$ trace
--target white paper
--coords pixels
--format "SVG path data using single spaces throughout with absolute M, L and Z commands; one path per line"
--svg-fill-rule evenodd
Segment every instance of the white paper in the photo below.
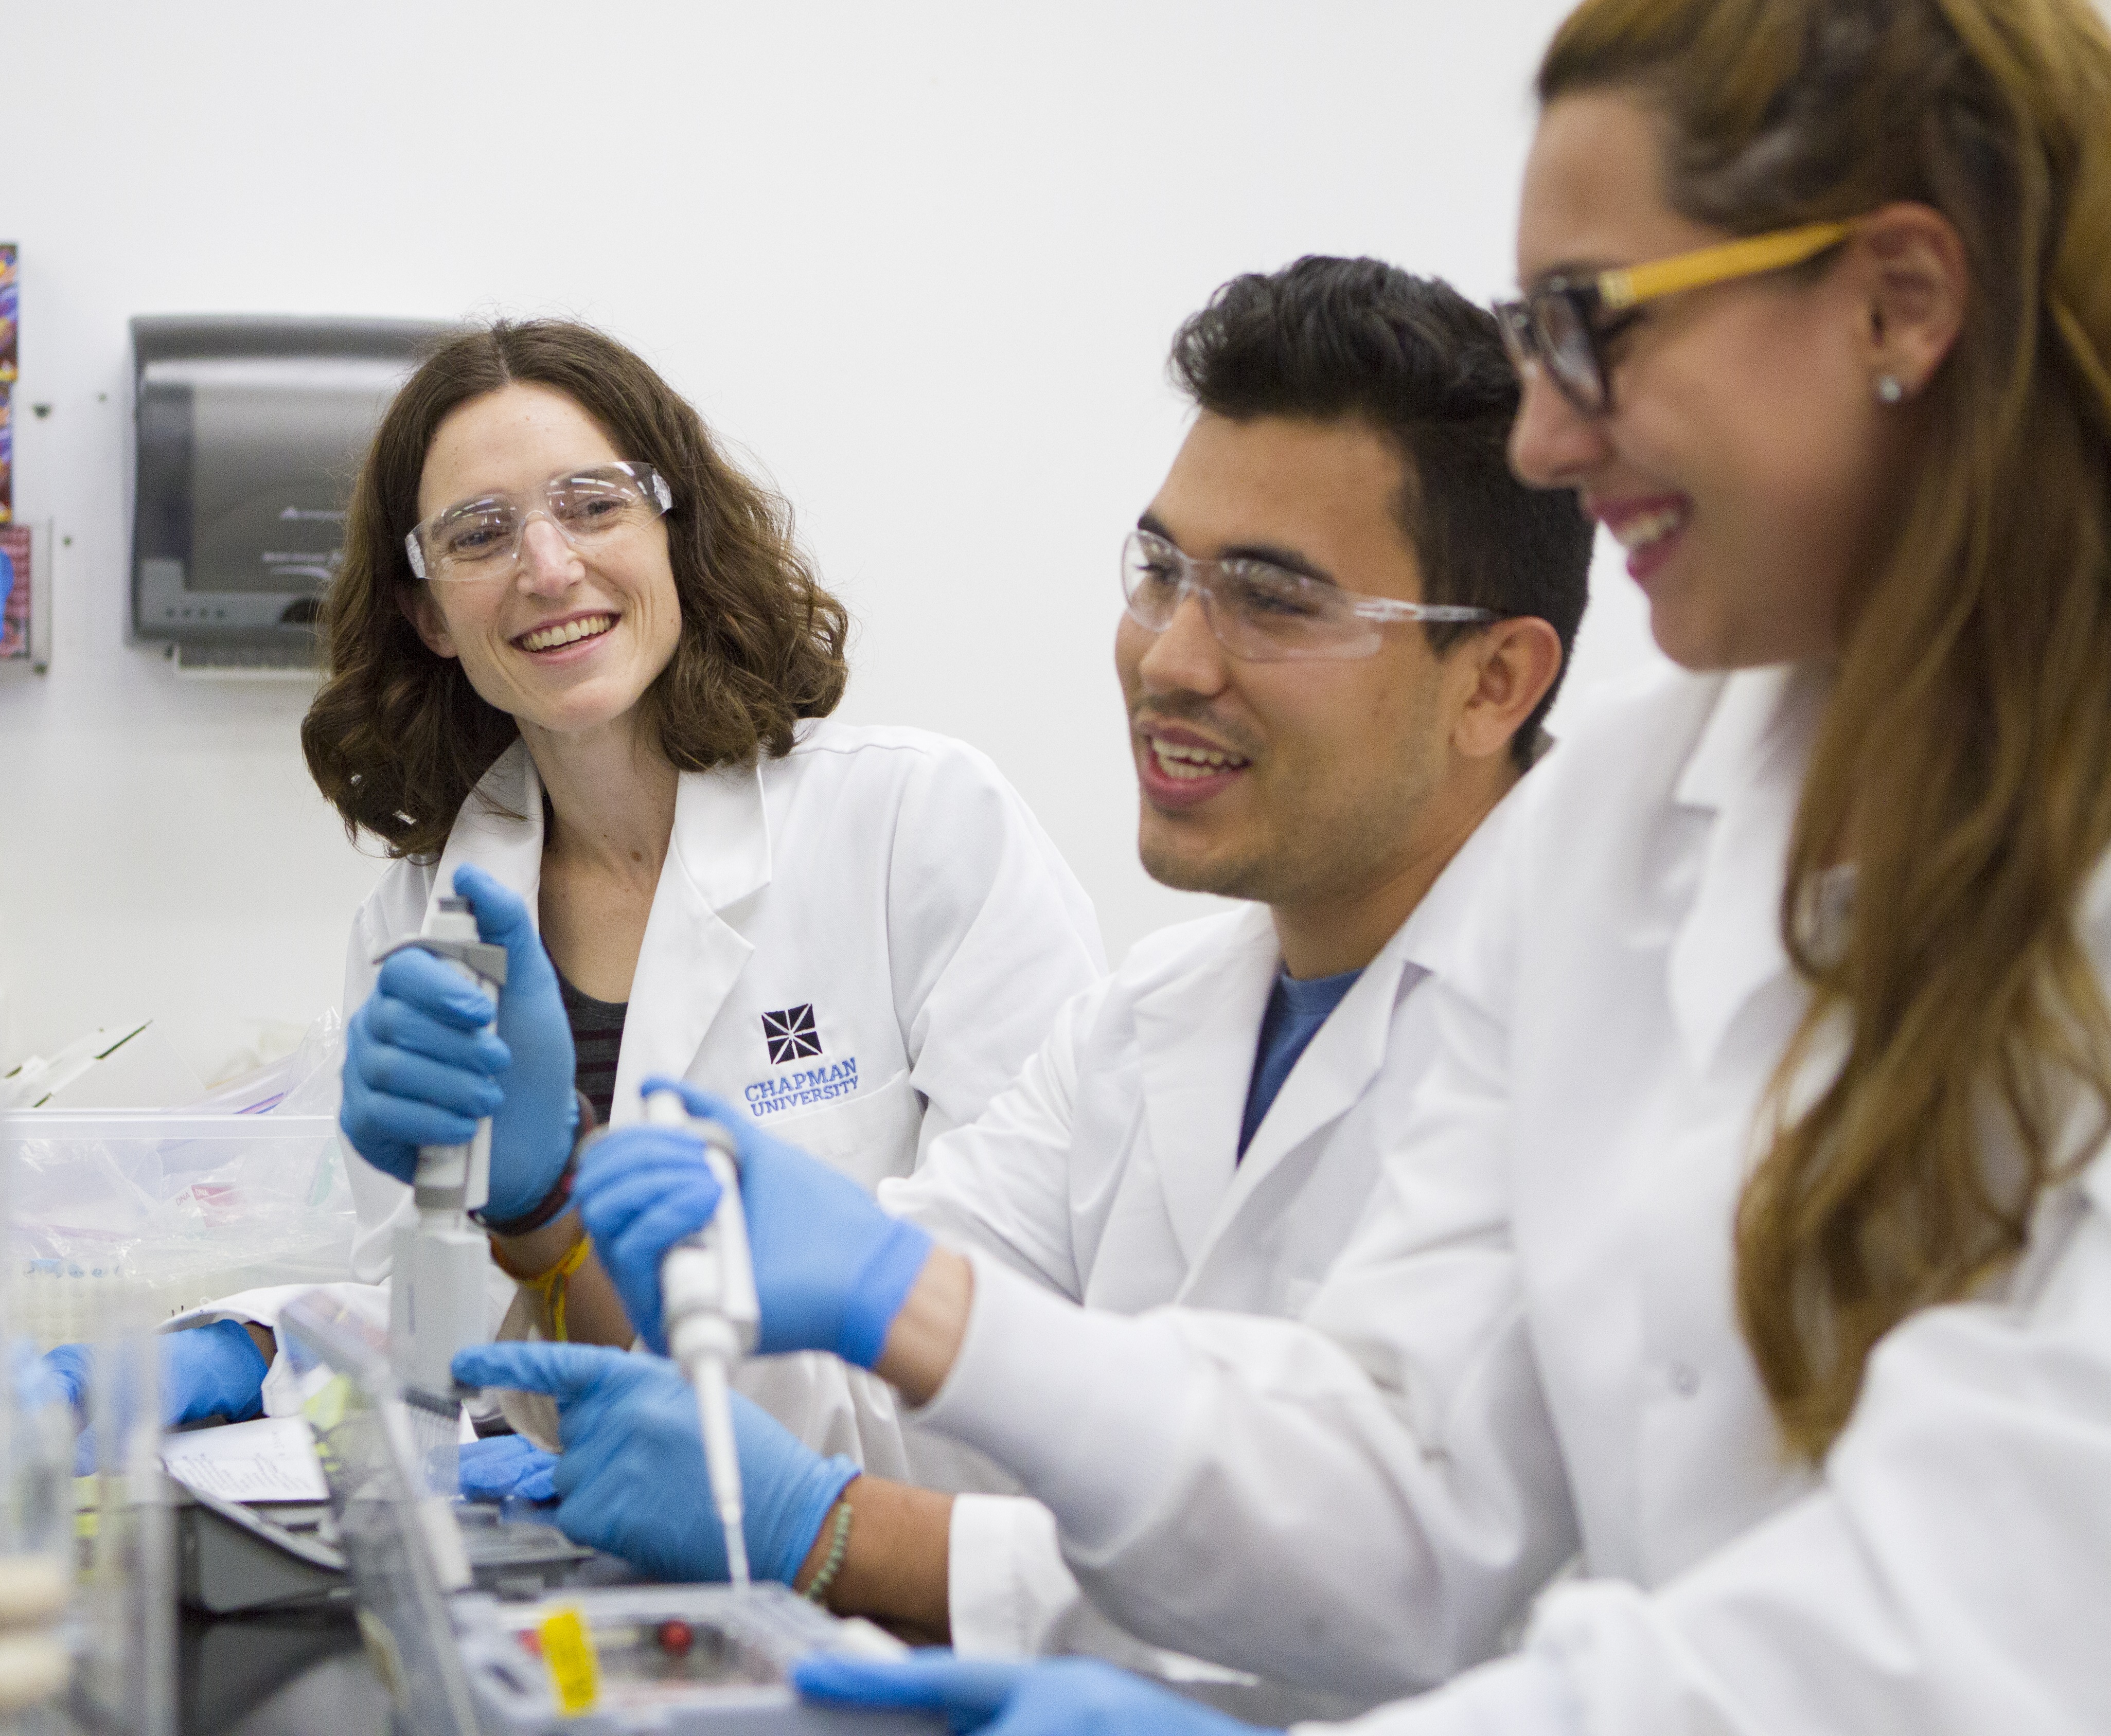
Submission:
M 163 1462 L 171 1475 L 190 1488 L 225 1500 L 245 1503 L 321 1502 L 329 1497 L 307 1421 L 297 1416 L 261 1419 L 170 1435 L 163 1440 Z

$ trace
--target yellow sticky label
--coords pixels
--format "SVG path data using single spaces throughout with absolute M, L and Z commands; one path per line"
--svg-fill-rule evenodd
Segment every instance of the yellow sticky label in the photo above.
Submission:
M 597 1661 L 590 1630 L 576 1607 L 559 1609 L 541 1622 L 538 1630 L 542 1652 L 551 1676 L 561 1712 L 568 1717 L 592 1711 L 598 1697 Z
M 341 1424 L 354 1404 L 355 1391 L 348 1376 L 334 1375 L 304 1402 L 303 1413 L 316 1435 L 325 1435 Z

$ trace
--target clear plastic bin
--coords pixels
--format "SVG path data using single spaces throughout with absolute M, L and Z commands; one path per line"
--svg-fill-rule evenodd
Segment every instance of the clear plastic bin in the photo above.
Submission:
M 104 1730 L 130 1736 L 175 1736 L 175 1586 L 169 1515 L 159 1458 L 161 1434 L 152 1289 L 128 1274 L 120 1267 L 67 1282 L 64 1335 L 83 1346 L 82 1357 L 62 1370 L 34 1362 L 16 1303 L 25 1295 L 58 1294 L 57 1282 L 33 1288 L 17 1272 L 0 1288 L 0 1344 L 9 1365 L 0 1386 L 0 1563 L 16 1619 L 30 1625 L 10 1643 L 44 1648 L 64 1683 L 44 1704 L 0 1716 L 0 1729 L 34 1734 Z M 22 1204 L 38 1197 L 39 1175 L 25 1173 L 24 1157 L 39 1154 L 56 1170 L 66 1170 L 65 1142 L 45 1140 L 51 1128 L 0 1116 L 0 1197 L 12 1211 L 16 1248 L 24 1246 Z M 122 1200 L 111 1203 L 93 1229 L 104 1231 L 123 1220 Z M 55 1596 L 64 1607 L 48 1616 Z
M 322 1114 L 30 1111 L 0 1115 L 0 1160 L 11 1172 L 14 1225 L 8 1303 L 13 1330 L 45 1348 L 84 1336 L 99 1306 L 96 1293 L 114 1289 L 158 1320 L 245 1289 L 279 1284 L 316 1285 L 347 1278 L 355 1214 L 334 1117 Z

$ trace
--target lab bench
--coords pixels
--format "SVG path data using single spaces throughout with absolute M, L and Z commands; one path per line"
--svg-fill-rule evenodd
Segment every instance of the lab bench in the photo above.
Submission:
M 342 1605 L 311 1611 L 216 1617 L 185 1612 L 179 1632 L 179 1700 L 182 1736 L 389 1736 L 392 1711 L 387 1690 L 367 1658 L 352 1608 Z

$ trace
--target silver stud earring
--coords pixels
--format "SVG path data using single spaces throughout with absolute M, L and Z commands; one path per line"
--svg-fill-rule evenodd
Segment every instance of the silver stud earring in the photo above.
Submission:
M 1880 402 L 1887 406 L 1895 406 L 1904 400 L 1905 394 L 1904 385 L 1896 376 L 1887 373 L 1878 376 L 1875 383 L 1875 394 Z

